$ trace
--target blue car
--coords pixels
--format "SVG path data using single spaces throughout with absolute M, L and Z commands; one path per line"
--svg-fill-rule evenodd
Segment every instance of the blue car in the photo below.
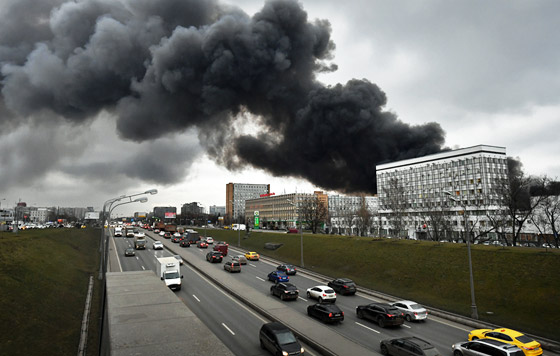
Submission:
M 268 280 L 272 281 L 276 283 L 281 282 L 287 282 L 289 281 L 289 277 L 284 273 L 280 271 L 274 271 L 268 274 Z

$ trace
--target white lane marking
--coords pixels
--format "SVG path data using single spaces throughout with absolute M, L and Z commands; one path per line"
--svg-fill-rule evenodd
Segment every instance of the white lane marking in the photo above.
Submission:
M 235 333 L 224 323 L 221 324 L 233 335 L 235 335 Z
M 139 260 L 138 256 L 135 256 L 136 259 Z
M 302 300 L 307 302 L 308 300 L 303 298 L 299 296 L 298 297 L 299 299 L 303 299 Z
M 356 324 L 365 328 L 369 330 L 377 333 L 380 334 L 380 332 L 376 330 L 362 324 L 357 322 L 355 322 Z
M 257 267 L 257 266 L 251 263 L 249 265 L 253 267 Z
M 232 301 L 237 304 L 242 308 L 246 310 L 248 313 L 252 314 L 255 318 L 260 320 L 264 323 L 269 322 L 269 321 L 265 319 L 259 314 L 258 314 L 253 310 L 249 308 L 245 305 L 221 289 L 212 282 L 205 276 L 203 275 L 199 272 L 191 267 L 187 266 L 186 268 L 189 268 L 192 272 L 196 274 L 202 279 L 208 283 L 211 286 L 228 298 Z
M 144 266 L 141 266 L 143 270 L 146 270 Z
M 256 277 L 256 278 L 262 281 L 266 281 L 264 279 L 257 276 Z
M 405 324 L 403 324 L 401 325 L 407 328 L 411 328 L 411 327 Z
M 117 252 L 117 260 L 119 268 L 119 271 L 122 272 L 122 266 L 120 262 L 120 258 Z M 114 238 L 111 238 L 112 243 L 113 245 L 114 251 L 117 251 L 116 242 L 115 244 Z M 113 237 L 110 231 L 108 236 Z
M 197 296 L 193 294 L 192 296 L 199 302 L 201 301 L 199 300 L 201 299 L 197 298 Z

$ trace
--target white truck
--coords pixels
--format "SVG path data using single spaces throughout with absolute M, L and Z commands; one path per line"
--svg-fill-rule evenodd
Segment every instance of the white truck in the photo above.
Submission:
M 123 228 L 121 227 L 115 227 L 114 232 L 114 236 L 117 237 L 122 237 L 123 235 Z
M 161 257 L 157 259 L 157 274 L 165 283 L 170 289 L 175 290 L 181 290 L 181 280 L 183 277 L 180 271 L 180 264 L 178 260 L 174 257 Z

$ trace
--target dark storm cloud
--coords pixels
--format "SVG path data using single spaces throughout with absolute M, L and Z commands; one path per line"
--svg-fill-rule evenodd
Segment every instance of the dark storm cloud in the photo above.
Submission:
M 52 10 L 49 26 L 51 37 L 35 43 L 24 63 L 11 59 L 10 54 L 2 54 L 2 99 L 7 108 L 16 115 L 23 117 L 41 112 L 63 117 L 71 123 L 82 123 L 104 109 L 117 116 L 117 127 L 122 137 L 138 142 L 155 139 L 196 127 L 209 154 L 231 170 L 250 164 L 276 175 L 300 177 L 324 188 L 349 192 L 375 192 L 375 163 L 411 157 L 440 151 L 445 134 L 437 123 L 411 126 L 399 121 L 396 115 L 384 110 L 386 96 L 377 86 L 366 80 L 353 80 L 344 85 L 325 87 L 316 80 L 316 73 L 337 69 L 331 62 L 335 46 L 330 38 L 331 27 L 327 21 L 309 21 L 306 13 L 296 1 L 269 0 L 252 18 L 238 9 L 203 0 L 117 1 L 85 0 L 65 3 Z M 163 171 L 146 176 L 133 164 L 127 172 L 144 180 L 170 182 L 179 173 Z M 250 137 L 239 133 L 232 128 L 240 116 L 253 118 L 255 130 Z M 101 164 L 91 169 L 91 173 L 121 169 Z M 149 162 L 160 163 L 153 152 L 146 152 Z

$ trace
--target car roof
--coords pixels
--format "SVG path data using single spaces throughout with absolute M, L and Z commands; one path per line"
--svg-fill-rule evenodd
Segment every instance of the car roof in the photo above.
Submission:
M 392 339 L 393 340 L 406 340 L 412 342 L 418 346 L 422 349 L 427 349 L 434 348 L 434 346 L 427 341 L 415 336 L 407 336 L 409 337 L 404 337 Z
M 511 329 L 503 328 L 497 328 L 499 329 L 490 330 L 493 332 L 500 332 L 508 335 L 514 337 L 522 336 L 523 334 L 517 331 Z
M 316 303 L 315 306 L 320 305 L 324 307 L 329 311 L 335 311 L 337 312 L 342 310 L 335 304 L 331 303 Z
M 519 348 L 515 345 L 503 342 L 499 340 L 493 339 L 477 339 L 475 340 L 471 340 L 475 342 L 480 342 L 508 349 L 511 348 Z
M 336 280 L 343 282 L 352 283 L 354 283 L 353 280 L 352 280 L 348 278 L 337 278 Z
M 401 300 L 393 302 L 393 304 L 396 303 L 400 303 L 408 305 L 417 304 L 416 302 L 407 300 Z
M 272 331 L 291 331 L 288 327 L 283 324 L 279 322 L 272 322 L 270 323 L 264 324 L 263 327 L 265 327 Z

